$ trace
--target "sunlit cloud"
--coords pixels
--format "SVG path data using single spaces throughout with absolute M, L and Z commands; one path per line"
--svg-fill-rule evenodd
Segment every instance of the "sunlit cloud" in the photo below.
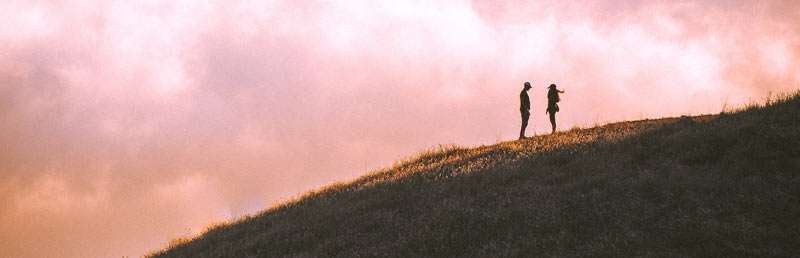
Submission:
M 136 256 L 165 244 L 169 239 L 197 233 L 210 223 L 252 213 L 317 186 L 353 178 L 437 144 L 483 145 L 515 138 L 519 124 L 517 96 L 524 80 L 533 82 L 531 130 L 546 132 L 544 88 L 552 82 L 565 89 L 559 126 L 566 128 L 623 120 L 719 112 L 725 106 L 742 105 L 774 94 L 798 89 L 800 82 L 800 14 L 797 1 L 576 1 L 346 1 L 11 1 L 0 3 L 0 72 L 0 254 L 16 257 L 103 257 Z

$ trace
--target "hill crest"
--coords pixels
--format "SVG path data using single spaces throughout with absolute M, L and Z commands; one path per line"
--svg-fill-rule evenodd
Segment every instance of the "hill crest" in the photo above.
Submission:
M 587 255 L 632 256 L 717 256 L 721 255 L 786 256 L 800 254 L 800 227 L 794 222 L 800 213 L 800 94 L 763 105 L 754 105 L 735 112 L 713 115 L 621 122 L 473 148 L 445 147 L 420 154 L 415 157 L 347 183 L 337 183 L 227 225 L 221 225 L 190 241 L 179 241 L 151 257 L 265 257 L 442 256 L 583 256 Z

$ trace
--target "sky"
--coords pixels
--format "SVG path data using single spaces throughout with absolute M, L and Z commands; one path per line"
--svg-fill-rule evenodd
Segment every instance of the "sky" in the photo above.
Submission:
M 615 121 L 711 113 L 800 89 L 800 1 L 630 1 L 211 1 L 189 0 L 161 1 L 69 1 L 5 0 L 0 3 L 0 257 L 136 257 L 165 246 L 170 239 L 195 235 L 211 224 L 251 214 L 326 184 L 349 180 L 442 144 L 474 146 L 515 139 L 519 131 L 519 93 L 525 80 L 531 82 L 532 115 L 528 135 L 547 132 L 545 87 L 553 82 L 563 90 L 558 128 L 589 127 Z

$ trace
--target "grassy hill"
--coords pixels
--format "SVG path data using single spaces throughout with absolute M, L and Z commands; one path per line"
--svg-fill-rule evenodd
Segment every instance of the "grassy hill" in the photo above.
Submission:
M 763 105 L 754 105 L 735 112 L 713 115 L 624 122 L 586 129 L 580 129 L 474 148 L 449 147 L 420 154 L 416 157 L 348 183 L 335 184 L 230 224 L 216 227 L 190 241 L 177 242 L 152 257 L 363 257 L 386 256 L 421 257 L 594 256 L 648 256 L 671 257 L 694 256 L 800 256 L 800 94 Z

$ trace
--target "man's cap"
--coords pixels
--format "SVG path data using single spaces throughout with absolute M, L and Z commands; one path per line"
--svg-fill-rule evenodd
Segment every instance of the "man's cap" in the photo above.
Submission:
M 556 86 L 556 84 L 551 84 L 550 83 L 549 88 L 555 88 Z
M 531 82 L 525 82 L 524 85 L 526 87 L 532 87 L 530 83 Z

